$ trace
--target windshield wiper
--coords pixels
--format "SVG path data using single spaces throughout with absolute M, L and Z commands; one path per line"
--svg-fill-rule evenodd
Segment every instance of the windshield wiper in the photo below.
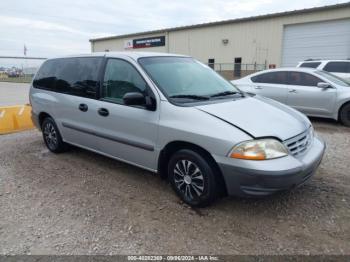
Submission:
M 198 100 L 209 100 L 209 97 L 205 96 L 193 95 L 189 95 L 191 94 L 187 95 L 183 94 L 184 95 L 179 94 L 181 95 L 173 95 L 169 97 L 172 98 L 186 98 Z
M 220 92 L 212 95 L 209 97 L 214 97 L 227 96 L 231 95 L 240 94 L 242 96 L 244 95 L 240 92 L 234 91 L 223 91 L 225 92 Z

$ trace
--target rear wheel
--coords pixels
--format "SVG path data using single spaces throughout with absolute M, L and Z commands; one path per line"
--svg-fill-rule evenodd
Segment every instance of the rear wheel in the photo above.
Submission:
M 346 126 L 350 127 L 350 103 L 345 104 L 341 109 L 340 112 L 340 121 Z
M 55 153 L 59 153 L 63 152 L 67 150 L 68 146 L 67 144 L 63 142 L 61 135 L 54 120 L 50 117 L 46 117 L 43 122 L 42 124 L 42 128 L 43 138 L 45 143 L 47 147 L 50 151 Z
M 168 166 L 168 178 L 173 188 L 177 194 L 183 201 L 191 206 L 198 207 L 206 206 L 213 202 L 217 197 L 217 192 L 218 186 L 214 174 L 214 170 L 202 156 L 196 152 L 187 149 L 183 149 L 175 153 L 170 159 Z

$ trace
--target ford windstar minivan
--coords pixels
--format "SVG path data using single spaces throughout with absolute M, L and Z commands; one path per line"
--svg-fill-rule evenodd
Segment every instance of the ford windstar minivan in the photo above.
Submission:
M 168 178 L 174 190 L 185 203 L 194 206 L 206 206 L 218 197 L 226 194 L 240 196 L 264 196 L 304 184 L 315 172 L 320 163 L 326 146 L 315 134 L 312 126 L 307 117 L 295 110 L 270 99 L 242 92 L 207 66 L 190 57 L 177 55 L 152 53 L 132 52 L 111 53 L 111 52 L 50 59 L 45 61 L 34 78 L 30 91 L 33 121 L 42 132 L 44 141 L 50 151 L 57 153 L 65 151 L 69 144 L 84 148 L 157 173 L 164 177 Z

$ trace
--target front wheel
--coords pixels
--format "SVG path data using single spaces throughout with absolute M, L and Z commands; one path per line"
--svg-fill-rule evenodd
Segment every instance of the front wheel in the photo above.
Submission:
M 215 169 L 198 153 L 188 149 L 184 149 L 175 153 L 171 158 L 168 165 L 168 178 L 174 190 L 181 199 L 190 206 L 199 207 L 207 206 L 215 200 L 217 196 L 217 191 L 218 187 L 215 179 L 214 172 Z
M 345 105 L 341 108 L 340 115 L 340 121 L 346 126 L 350 127 L 350 103 L 349 103 Z

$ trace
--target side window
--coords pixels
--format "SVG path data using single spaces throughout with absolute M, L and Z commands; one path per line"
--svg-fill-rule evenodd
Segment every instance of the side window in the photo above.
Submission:
M 328 62 L 326 66 L 325 66 L 323 70 L 330 72 L 341 73 L 350 73 L 350 62 L 347 62 L 343 61 L 345 62 Z
M 56 79 L 55 74 L 57 68 L 56 65 L 56 60 L 47 60 L 42 65 L 37 73 L 33 82 L 33 87 L 36 88 L 44 89 L 52 91 L 56 90 L 55 89 L 55 83 Z
M 261 83 L 280 84 L 286 84 L 287 82 L 287 72 L 283 71 L 279 72 L 272 72 L 266 73 L 252 77 L 251 80 L 256 83 Z
M 34 87 L 73 95 L 91 98 L 95 98 L 99 82 L 98 78 L 100 65 L 102 61 L 102 58 L 88 57 L 83 58 L 61 58 L 48 60 L 42 65 L 33 82 Z
M 301 72 L 290 72 L 289 77 L 289 81 L 287 82 L 291 85 L 310 86 L 317 86 L 318 83 L 323 81 L 317 77 L 307 73 Z
M 146 83 L 137 70 L 129 63 L 125 61 L 118 59 L 108 59 L 106 67 L 104 76 L 103 89 L 103 93 L 102 97 L 106 99 L 116 103 L 123 104 L 123 96 L 127 93 L 132 92 L 136 92 L 145 93 L 146 87 Z
M 322 63 L 320 62 L 304 62 L 306 63 L 302 63 L 300 66 L 300 67 L 311 68 L 316 68 Z
M 58 69 L 56 83 L 56 91 L 59 92 L 79 96 L 91 98 L 95 98 L 99 83 L 98 77 L 99 75 L 99 70 L 102 59 L 93 57 L 86 57 L 84 58 L 70 58 L 58 59 L 57 65 Z

